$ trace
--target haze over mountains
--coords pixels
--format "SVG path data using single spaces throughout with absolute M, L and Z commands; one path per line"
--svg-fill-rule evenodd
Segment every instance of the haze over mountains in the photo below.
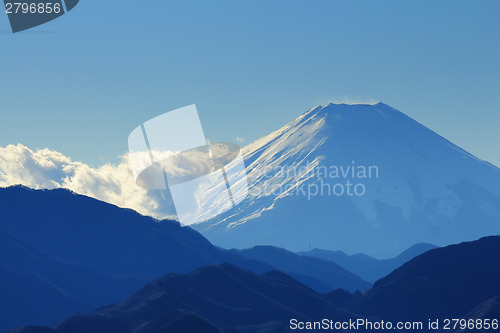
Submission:
M 250 259 L 268 263 L 278 270 L 287 274 L 293 277 L 297 280 L 320 292 L 328 292 L 338 288 L 342 284 L 342 288 L 352 292 L 357 291 L 363 291 L 369 288 L 371 284 L 355 275 L 343 265 L 339 265 L 333 260 L 326 260 L 318 257 L 306 256 L 301 256 L 283 249 L 270 246 L 257 246 L 253 248 L 242 250 L 232 250 Z
M 428 319 L 461 318 L 468 316 L 475 319 L 487 315 L 491 319 L 498 318 L 498 296 L 500 292 L 500 237 L 496 236 L 429 251 L 413 259 L 376 283 L 365 295 L 345 293 L 344 302 L 338 302 L 339 291 L 328 294 L 319 294 L 280 272 L 273 271 L 260 275 L 227 264 L 203 267 L 185 275 L 169 274 L 154 281 L 119 303 L 97 309 L 89 313 L 73 316 L 63 321 L 54 329 L 21 328 L 14 333 L 90 333 L 109 333 L 134 332 L 139 333 L 168 332 L 185 333 L 195 332 L 270 333 L 287 332 L 291 318 L 301 321 L 319 321 L 325 318 L 335 321 L 363 318 L 396 322 L 401 320 L 422 321 L 425 325 Z M 355 331 L 373 332 L 362 327 Z
M 261 246 L 245 250 L 225 250 L 213 246 L 198 233 L 173 221 L 159 221 L 65 190 L 34 190 L 23 187 L 0 188 L 0 204 L 2 215 L 0 222 L 0 284 L 1 300 L 0 330 L 5 331 L 21 325 L 55 325 L 66 317 L 121 300 L 154 279 L 166 273 L 177 273 L 165 276 L 162 286 L 170 291 L 158 290 L 155 282 L 144 289 L 152 292 L 140 292 L 125 302 L 131 306 L 131 321 L 122 321 L 123 304 L 97 310 L 90 321 L 87 316 L 72 318 L 58 326 L 59 332 L 78 332 L 75 327 L 81 327 L 83 332 L 92 325 L 107 333 L 120 330 L 125 326 L 145 324 L 143 332 L 153 332 L 160 327 L 186 327 L 187 332 L 193 328 L 186 323 L 194 323 L 197 328 L 216 332 L 237 327 L 239 332 L 252 332 L 258 325 L 263 332 L 279 332 L 283 330 L 283 318 L 291 314 L 290 308 L 311 302 L 311 309 L 297 311 L 296 316 L 313 319 L 312 314 L 327 314 L 336 318 L 368 313 L 394 291 L 379 288 L 380 280 L 361 302 L 359 291 L 354 295 L 340 289 L 327 295 L 321 294 L 340 288 L 352 291 L 365 290 L 371 285 L 346 269 L 351 257 L 333 252 L 340 264 L 313 256 L 332 252 L 316 250 L 300 255 L 275 247 Z M 459 263 L 476 262 L 484 269 L 469 275 L 480 281 L 485 274 L 492 282 L 478 285 L 470 292 L 479 295 L 461 307 L 468 313 L 489 313 L 496 307 L 495 298 L 488 302 L 489 298 L 496 296 L 495 271 L 487 267 L 496 265 L 498 237 L 492 237 L 473 243 L 460 245 L 461 251 L 436 252 L 444 254 L 417 266 L 416 272 L 432 270 L 443 260 L 451 265 L 446 272 L 453 272 Z M 432 246 L 420 243 L 388 262 L 392 265 L 419 254 Z M 399 269 L 389 275 L 397 278 L 398 283 L 411 283 L 413 273 L 400 278 Z M 210 302 L 226 304 L 227 310 L 217 309 L 207 303 L 206 308 L 201 307 L 199 297 Z M 247 299 L 249 291 L 257 293 L 248 300 L 262 294 L 266 297 L 244 305 L 237 302 Z M 379 263 L 382 270 L 387 268 L 385 261 L 373 259 L 366 255 L 358 255 L 353 257 Z M 224 316 L 225 311 L 236 311 L 232 322 L 217 319 L 216 315 Z M 267 308 L 264 304 L 269 298 L 274 299 L 272 311 L 259 312 Z M 137 312 L 132 304 L 143 304 L 150 310 Z M 256 313 L 251 314 L 238 310 L 241 305 Z M 116 320 L 99 320 L 104 313 L 106 318 L 118 315 Z M 240 283 L 255 287 L 238 289 Z M 415 266 L 423 255 L 411 260 Z M 230 294 L 235 303 L 227 303 Z M 261 318 L 255 322 L 244 318 Z M 36 333 L 48 329 L 34 328 Z M 457 283 L 472 283 L 471 279 Z M 159 296 L 163 301 L 152 302 Z M 226 262 L 232 263 L 212 268 Z M 289 309 L 279 315 L 281 309 Z M 450 296 L 443 295 L 443 301 Z M 20 332 L 30 332 L 27 328 Z
M 193 226 L 215 244 L 227 248 L 247 248 L 257 245 L 272 245 L 295 251 L 317 248 L 386 257 L 394 256 L 416 243 L 426 242 L 440 246 L 500 233 L 500 169 L 477 158 L 400 112 L 382 103 L 373 105 L 356 105 L 332 104 L 314 108 L 280 129 L 243 148 L 250 189 L 249 196 L 237 207 L 210 221 Z
M 500 180 L 498 168 L 478 159 L 396 110 L 382 103 L 372 105 L 344 105 L 332 104 L 314 108 L 282 128 L 243 148 L 251 192 L 246 200 L 234 209 L 207 223 L 194 226 L 215 244 L 227 248 L 248 248 L 258 245 L 269 245 L 285 248 L 294 252 L 317 248 L 336 251 L 341 250 L 349 254 L 364 253 L 379 258 L 393 257 L 415 244 L 424 242 L 441 246 L 487 235 L 499 234 Z M 132 207 L 146 215 L 163 216 L 174 214 L 172 203 L 164 200 L 164 193 L 139 191 L 126 161 L 117 166 L 106 165 L 101 168 L 92 168 L 48 149 L 33 152 L 23 145 L 0 148 L 0 184 L 6 186 L 21 183 L 34 188 L 63 187 L 124 207 Z M 348 195 L 356 190 L 363 195 Z
M 203 266 L 227 263 L 258 273 L 262 273 L 275 269 L 276 261 L 268 262 L 264 257 L 257 260 L 237 252 L 225 250 L 214 246 L 197 232 L 188 227 L 181 227 L 177 222 L 167 220 L 161 221 L 84 196 L 78 195 L 67 190 L 34 190 L 24 187 L 0 188 L 0 295 L 0 332 L 19 326 L 31 324 L 53 325 L 73 313 L 88 311 L 96 307 L 119 301 L 145 284 L 167 273 L 186 273 Z M 325 292 L 338 288 L 344 288 L 351 291 L 368 289 L 370 284 L 334 263 L 319 259 L 305 259 L 281 249 L 285 256 L 291 256 L 291 260 L 283 263 L 293 267 L 293 273 L 304 283 L 317 290 Z M 301 269 L 312 263 L 316 270 Z
M 251 260 L 231 252 L 215 247 L 198 233 L 189 228 L 181 228 L 177 222 L 165 220 L 160 222 L 127 209 L 123 209 L 91 198 L 75 194 L 67 190 L 33 190 L 23 187 L 0 188 L 0 239 L 4 241 L 0 247 L 0 290 L 2 294 L 0 304 L 4 310 L 0 312 L 0 331 L 26 324 L 40 324 L 53 325 L 71 313 L 91 310 L 96 307 L 118 301 L 147 283 L 168 272 L 186 273 L 201 266 L 229 262 L 256 272 L 263 272 L 273 269 L 271 265 Z
M 431 244 L 421 243 L 420 244 L 416 244 L 404 251 L 396 257 L 387 259 L 376 259 L 370 256 L 363 254 L 348 255 L 342 251 L 332 251 L 319 249 L 315 249 L 308 251 L 297 253 L 300 255 L 306 257 L 313 257 L 320 258 L 334 262 L 351 272 L 364 279 L 372 283 L 381 278 L 387 275 L 394 270 L 415 257 L 437 247 Z
M 389 106 L 380 103 L 375 105 L 330 105 L 313 109 L 288 125 L 244 148 L 250 187 L 249 195 L 241 205 L 213 220 L 194 226 L 221 247 L 215 246 L 195 230 L 170 220 L 159 220 L 66 190 L 34 190 L 20 186 L 0 188 L 0 308 L 0 332 L 24 325 L 56 326 L 64 318 L 70 317 L 55 328 L 22 328 L 18 332 L 122 332 L 126 330 L 146 333 L 161 330 L 221 332 L 283 332 L 285 319 L 291 316 L 312 320 L 317 316 L 330 316 L 334 319 L 365 317 L 411 318 L 411 312 L 425 318 L 425 308 L 448 307 L 449 312 L 435 312 L 443 316 L 455 313 L 463 317 L 488 316 L 498 308 L 499 283 L 498 236 L 440 249 L 434 247 L 500 233 L 500 186 L 499 169 L 472 156 Z M 344 195 L 312 193 L 312 191 L 344 188 Z M 363 195 L 349 194 L 356 191 L 356 183 Z M 371 256 L 392 257 L 382 261 Z M 269 189 L 278 189 L 278 193 L 265 192 Z

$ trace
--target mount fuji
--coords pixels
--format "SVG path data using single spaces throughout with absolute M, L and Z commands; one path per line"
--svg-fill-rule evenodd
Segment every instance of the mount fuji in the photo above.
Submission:
M 355 253 L 361 252 L 375 256 L 392 256 L 417 243 L 427 242 L 441 246 L 500 233 L 500 169 L 474 156 L 397 110 L 382 103 L 371 105 L 330 104 L 313 108 L 282 128 L 242 148 L 248 181 L 248 197 L 236 207 L 208 221 L 190 226 L 199 231 L 213 243 L 225 248 L 246 248 L 258 245 L 273 245 L 293 251 L 300 251 L 317 248 Z

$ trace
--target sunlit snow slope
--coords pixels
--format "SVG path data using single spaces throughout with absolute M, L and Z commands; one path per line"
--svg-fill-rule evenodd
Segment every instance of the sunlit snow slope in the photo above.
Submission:
M 256 245 L 274 245 L 297 251 L 312 248 L 343 250 L 350 253 L 361 252 L 378 256 L 394 255 L 416 243 L 424 242 L 440 245 L 475 239 L 485 235 L 500 234 L 500 169 L 477 158 L 400 112 L 382 103 L 372 105 L 331 104 L 314 108 L 282 128 L 243 148 L 250 190 L 247 198 L 235 208 L 209 221 L 193 226 L 217 245 L 228 248 L 245 248 Z

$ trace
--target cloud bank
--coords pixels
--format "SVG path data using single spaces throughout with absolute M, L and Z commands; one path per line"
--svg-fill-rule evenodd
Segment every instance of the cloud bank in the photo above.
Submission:
M 135 180 L 129 165 L 129 155 L 123 156 L 120 164 L 116 165 L 106 164 L 97 168 L 93 168 L 86 164 L 74 161 L 60 153 L 49 149 L 32 150 L 22 144 L 0 147 L 0 188 L 19 184 L 38 189 L 67 188 L 77 193 L 89 196 L 121 207 L 134 209 L 140 213 L 158 218 L 175 218 L 175 210 L 169 193 L 163 190 L 145 190 L 135 184 Z

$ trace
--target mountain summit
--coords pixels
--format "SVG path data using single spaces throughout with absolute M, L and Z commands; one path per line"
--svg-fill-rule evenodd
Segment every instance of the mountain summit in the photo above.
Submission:
M 277 246 L 296 251 L 318 248 L 334 250 L 340 249 L 349 253 L 361 252 L 377 256 L 392 256 L 416 243 L 426 242 L 438 245 L 444 245 L 500 233 L 500 169 L 474 156 L 397 110 L 382 103 L 372 105 L 331 104 L 313 108 L 285 126 L 243 148 L 245 162 L 249 185 L 249 195 L 239 206 L 209 221 L 193 226 L 215 244 L 228 248 L 244 248 L 264 244 Z

